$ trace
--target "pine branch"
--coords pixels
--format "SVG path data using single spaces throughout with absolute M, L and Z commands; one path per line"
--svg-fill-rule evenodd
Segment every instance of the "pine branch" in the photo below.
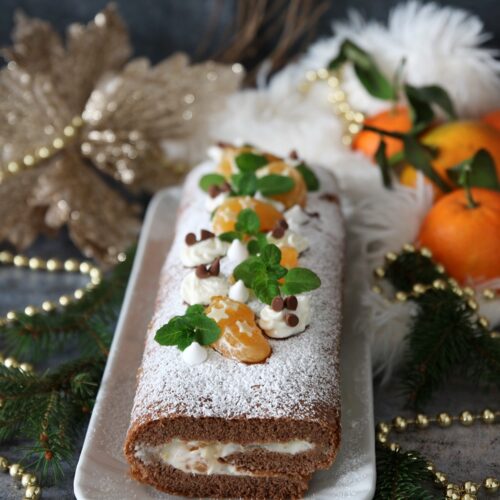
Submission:
M 41 313 L 30 316 L 21 313 L 16 321 L 0 328 L 0 335 L 7 349 L 13 356 L 18 357 L 26 361 L 36 361 L 69 346 L 75 347 L 83 350 L 84 355 L 107 355 L 111 339 L 112 331 L 122 299 L 133 259 L 133 250 L 124 262 L 117 265 L 112 272 L 110 276 L 86 294 L 81 300 L 70 303 L 64 310 L 51 313 Z
M 459 296 L 448 286 L 446 289 L 433 288 L 420 295 L 410 297 L 419 305 L 419 311 L 413 321 L 407 339 L 408 345 L 406 350 L 402 381 L 403 391 L 407 394 L 409 405 L 419 407 L 429 400 L 434 392 L 452 377 L 463 377 L 474 380 L 481 384 L 500 387 L 500 341 L 491 337 L 488 330 L 479 324 L 474 312 L 467 304 L 468 297 Z M 385 276 L 397 290 L 409 293 L 417 283 L 429 285 L 436 279 L 448 279 L 447 275 L 439 274 L 433 261 L 417 252 L 403 252 L 387 267 Z
M 442 498 L 442 494 L 438 495 L 433 492 L 431 486 L 433 478 L 432 474 L 427 468 L 427 462 L 419 453 L 411 451 L 409 452 L 393 451 L 384 446 L 377 445 L 376 453 L 377 482 L 374 500 L 433 500 L 438 498 Z

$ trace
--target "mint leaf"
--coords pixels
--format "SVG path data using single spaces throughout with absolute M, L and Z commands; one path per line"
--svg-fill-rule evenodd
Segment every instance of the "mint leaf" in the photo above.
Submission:
M 189 316 L 190 323 L 195 335 L 195 340 L 201 345 L 209 345 L 216 341 L 219 337 L 221 333 L 221 328 L 217 325 L 216 321 L 210 318 L 203 313 Z
M 183 339 L 189 335 L 190 328 L 189 323 L 185 316 L 174 316 L 169 322 L 158 329 L 155 335 L 155 340 L 161 345 L 177 345 L 184 340 Z
M 234 174 L 231 178 L 234 190 L 237 195 L 246 196 L 244 195 L 253 196 L 258 189 L 257 184 L 258 184 L 256 175 L 252 172 L 243 172 L 238 174 Z
M 242 280 L 247 288 L 252 288 L 253 280 L 255 276 L 266 272 L 266 266 L 259 257 L 255 256 L 251 256 L 241 263 L 234 269 L 233 274 L 236 280 Z
M 244 209 L 238 214 L 237 221 L 235 225 L 235 230 L 251 235 L 258 233 L 260 229 L 260 220 L 256 212 L 249 208 Z
M 263 196 L 269 196 L 279 194 L 286 193 L 290 191 L 294 188 L 295 184 L 294 180 L 290 177 L 276 174 L 272 174 L 256 179 L 256 183 L 257 189 Z
M 267 240 L 267 236 L 263 233 L 257 233 L 259 234 L 255 235 L 255 239 L 250 240 L 247 246 L 249 252 L 253 255 L 260 254 L 265 246 L 268 244 Z
M 308 167 L 306 163 L 303 162 L 296 167 L 302 176 L 306 185 L 308 191 L 317 191 L 320 186 L 319 180 L 314 172 Z
M 256 276 L 253 281 L 253 290 L 255 294 L 259 300 L 266 304 L 271 304 L 272 300 L 277 296 L 280 295 L 279 285 L 276 279 L 274 279 L 266 274 L 263 273 Z
M 248 152 L 245 152 L 240 154 L 235 157 L 235 162 L 237 166 L 241 172 L 254 172 L 269 163 L 266 157 L 256 154 Z
M 225 177 L 219 174 L 211 173 L 212 174 L 207 174 L 201 177 L 199 184 L 200 188 L 204 191 L 208 191 L 210 187 L 214 185 L 218 186 L 222 186 L 226 181 Z
M 386 144 L 382 137 L 380 141 L 375 154 L 375 160 L 380 169 L 384 186 L 389 189 L 392 189 L 392 181 L 389 163 L 386 154 Z
M 267 271 L 269 276 L 276 278 L 274 279 L 279 279 L 283 277 L 287 274 L 288 270 L 288 269 L 278 264 L 275 265 L 267 266 Z
M 204 306 L 200 304 L 189 305 L 188 307 L 185 314 L 187 316 L 191 315 L 204 314 Z
M 218 237 L 219 239 L 226 242 L 231 242 L 236 239 L 241 239 L 242 236 L 240 232 L 234 231 L 230 231 L 219 234 Z
M 266 265 L 276 265 L 280 263 L 281 259 L 281 250 L 274 244 L 268 244 L 262 249 L 261 256 L 262 259 Z
M 448 177 L 457 185 L 461 185 L 461 181 L 460 178 L 467 165 L 470 165 L 470 170 L 467 181 L 468 181 L 470 187 L 480 187 L 497 191 L 500 191 L 500 183 L 496 171 L 495 163 L 493 158 L 488 151 L 484 149 L 480 149 L 470 158 L 462 162 L 456 166 L 447 170 Z
M 304 268 L 292 268 L 287 273 L 284 279 L 285 281 L 281 291 L 286 295 L 294 295 L 317 289 L 321 284 L 321 280 L 315 273 L 308 269 Z

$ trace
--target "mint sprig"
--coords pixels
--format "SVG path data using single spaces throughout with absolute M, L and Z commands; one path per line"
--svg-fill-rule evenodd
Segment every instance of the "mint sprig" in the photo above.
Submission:
M 318 288 L 321 284 L 320 278 L 315 273 L 308 269 L 304 268 L 295 268 L 288 270 L 280 264 L 281 260 L 281 251 L 275 244 L 267 244 L 262 249 L 259 254 L 253 255 L 237 266 L 233 273 L 236 280 L 242 280 L 247 288 L 251 288 L 259 300 L 266 304 L 270 304 L 274 298 L 282 293 L 289 295 L 307 292 Z M 284 278 L 283 285 L 278 281 L 282 278 Z
M 265 156 L 249 152 L 243 152 L 235 157 L 235 162 L 238 168 L 242 172 L 254 172 L 263 167 L 269 163 L 268 159 Z
M 319 179 L 316 175 L 305 162 L 301 162 L 296 168 L 302 176 L 306 185 L 308 191 L 316 191 L 319 189 L 320 185 Z
M 245 196 L 243 195 L 254 196 L 258 190 L 263 196 L 270 196 L 278 194 L 282 194 L 290 191 L 294 188 L 295 184 L 294 180 L 290 177 L 277 174 L 271 174 L 258 178 L 254 172 L 240 172 L 240 173 L 232 175 L 231 179 L 232 189 L 231 195 L 236 196 Z
M 222 241 L 231 242 L 235 239 L 243 240 L 246 237 L 253 237 L 260 233 L 260 220 L 256 212 L 249 208 L 241 210 L 238 215 L 234 231 L 225 232 L 219 235 L 219 237 Z
M 196 341 L 201 345 L 209 345 L 215 342 L 221 336 L 221 330 L 216 321 L 206 316 L 202 305 L 192 305 L 187 308 L 186 313 L 182 316 L 174 316 L 169 322 L 158 329 L 155 335 L 155 339 L 160 345 L 171 346 L 176 346 L 182 351 L 186 349 L 192 343 Z

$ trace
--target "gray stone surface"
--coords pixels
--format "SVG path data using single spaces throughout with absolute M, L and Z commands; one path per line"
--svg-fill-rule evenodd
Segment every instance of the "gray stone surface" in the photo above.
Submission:
M 457 425 L 445 430 L 435 429 L 397 435 L 397 440 L 404 448 L 420 450 L 425 456 L 432 460 L 455 481 L 469 479 L 480 480 L 489 474 L 499 476 L 500 436 L 500 425 L 488 426 L 479 423 L 466 429 Z M 29 303 L 37 304 L 47 297 L 54 298 L 73 289 L 81 284 L 81 280 L 78 276 L 48 275 L 6 268 L 0 270 L 0 312 L 13 308 L 20 308 Z M 439 392 L 425 410 L 430 416 L 442 411 L 448 411 L 455 414 L 464 409 L 477 411 L 489 406 L 498 408 L 500 393 L 482 394 L 471 384 L 451 384 Z M 411 412 L 403 411 L 404 401 L 400 396 L 397 384 L 382 386 L 375 381 L 375 409 L 376 421 L 390 420 L 397 415 L 411 416 Z M 79 455 L 75 453 L 74 464 L 65 467 L 65 477 L 58 485 L 44 488 L 42 498 L 53 500 L 74 498 L 72 484 L 75 466 Z M 37 244 L 31 253 L 36 255 L 69 257 L 75 255 L 75 251 L 65 239 L 51 242 L 43 241 Z M 1 474 L 0 479 L 0 499 L 11 500 L 22 498 L 22 490 L 16 488 L 8 475 Z M 0 454 L 11 460 L 15 460 L 22 456 L 21 444 L 15 442 L 0 445 Z M 60 357 L 36 367 L 41 370 L 48 365 L 62 361 Z

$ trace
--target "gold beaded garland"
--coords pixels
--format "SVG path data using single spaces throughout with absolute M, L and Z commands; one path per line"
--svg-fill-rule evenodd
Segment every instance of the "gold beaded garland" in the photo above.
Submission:
M 0 471 L 6 473 L 7 471 L 14 480 L 20 480 L 22 488 L 25 488 L 24 499 L 36 500 L 41 497 L 41 488 L 38 484 L 36 475 L 25 472 L 23 467 L 17 463 L 11 463 L 4 457 L 0 457 Z
M 417 414 L 414 419 L 397 416 L 392 420 L 392 425 L 385 422 L 381 422 L 376 426 L 377 432 L 377 442 L 395 452 L 400 451 L 400 444 L 389 440 L 389 435 L 393 429 L 399 432 L 403 432 L 410 429 L 425 429 L 431 424 L 436 424 L 443 428 L 449 427 L 456 421 L 465 426 L 470 426 L 478 419 L 488 425 L 493 424 L 500 415 L 500 411 L 494 411 L 490 409 L 485 409 L 477 414 L 467 411 L 462 411 L 457 417 L 453 417 L 445 412 L 439 413 L 435 418 L 429 417 L 423 414 Z M 468 480 L 460 484 L 456 484 L 449 481 L 447 476 L 444 472 L 436 470 L 434 464 L 429 461 L 427 465 L 427 470 L 433 474 L 435 482 L 443 488 L 446 492 L 445 497 L 450 499 L 463 500 L 473 500 L 477 498 L 477 494 L 481 488 L 490 493 L 494 493 L 498 491 L 500 487 L 500 481 L 496 478 L 492 477 L 488 477 L 483 480 L 481 484 Z
M 55 310 L 58 306 L 65 307 L 74 301 L 81 300 L 87 292 L 91 290 L 102 281 L 102 271 L 90 262 L 73 259 L 68 259 L 63 261 L 54 258 L 46 260 L 38 257 L 29 257 L 19 254 L 15 255 L 7 251 L 2 251 L 0 254 L 0 265 L 13 265 L 16 267 L 26 267 L 32 270 L 40 271 L 78 273 L 89 276 L 90 281 L 85 288 L 78 288 L 73 293 L 61 296 L 55 301 L 45 300 L 40 307 L 32 305 L 26 306 L 23 311 L 26 315 L 31 317 L 40 312 L 49 313 Z M 0 317 L 0 326 L 4 325 L 17 319 L 18 315 L 15 311 L 9 311 L 4 317 Z M 119 258 L 124 259 L 123 255 Z

